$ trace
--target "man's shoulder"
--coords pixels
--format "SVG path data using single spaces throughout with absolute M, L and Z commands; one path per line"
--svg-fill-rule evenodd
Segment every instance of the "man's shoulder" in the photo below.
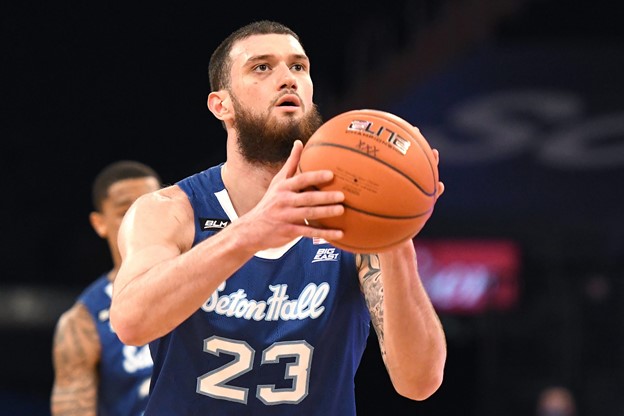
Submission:
M 150 212 L 156 212 L 158 216 L 164 211 L 166 212 L 179 210 L 188 211 L 190 205 L 188 197 L 178 184 L 173 184 L 151 193 L 142 195 L 136 200 L 131 209 L 144 215 Z
M 75 333 L 76 329 L 80 329 L 84 333 L 95 333 L 95 323 L 93 317 L 84 303 L 79 300 L 74 303 L 71 307 L 61 314 L 56 325 L 55 331 L 57 338 L 60 334 Z

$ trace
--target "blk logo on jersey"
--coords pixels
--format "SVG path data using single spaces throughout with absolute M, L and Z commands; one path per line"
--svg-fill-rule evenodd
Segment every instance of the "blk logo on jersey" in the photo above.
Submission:
M 336 252 L 336 248 L 332 247 L 333 248 L 318 248 L 317 252 L 312 261 L 312 263 L 326 261 L 338 261 L 339 253 L 340 252 Z
M 219 231 L 223 229 L 229 225 L 230 221 L 226 219 L 217 219 L 203 218 L 199 219 L 202 231 Z

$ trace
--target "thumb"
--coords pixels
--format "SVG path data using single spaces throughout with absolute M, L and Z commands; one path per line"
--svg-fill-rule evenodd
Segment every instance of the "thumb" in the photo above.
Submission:
M 293 147 L 289 156 L 284 165 L 280 171 L 276 176 L 280 175 L 286 178 L 292 177 L 296 174 L 298 165 L 303 149 L 303 143 L 299 140 L 294 140 Z

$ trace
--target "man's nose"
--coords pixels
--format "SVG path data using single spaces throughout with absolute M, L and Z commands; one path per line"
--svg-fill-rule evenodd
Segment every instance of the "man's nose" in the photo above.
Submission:
M 290 89 L 297 90 L 297 80 L 292 71 L 288 65 L 284 64 L 279 66 L 280 76 L 280 85 L 279 89 Z

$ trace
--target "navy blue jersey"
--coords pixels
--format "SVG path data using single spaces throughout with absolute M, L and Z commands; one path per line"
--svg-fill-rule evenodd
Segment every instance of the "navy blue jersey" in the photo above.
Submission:
M 153 366 L 148 346 L 141 347 L 129 346 L 124 345 L 112 330 L 109 321 L 109 310 L 111 303 L 112 285 L 105 273 L 83 291 L 77 300 L 85 305 L 95 322 L 101 346 L 101 356 L 99 366 L 99 379 L 97 409 L 98 416 L 142 416 L 146 406 L 150 380 Z
M 354 378 L 369 335 L 370 317 L 360 288 L 353 254 L 342 251 L 322 240 L 300 238 L 283 247 L 259 252 L 221 285 L 199 309 L 170 333 L 150 344 L 154 365 L 154 374 L 146 416 L 198 415 L 308 415 L 355 415 Z M 188 196 L 196 218 L 195 245 L 212 236 L 237 218 L 221 177 L 221 166 L 217 166 L 182 180 L 178 184 Z

